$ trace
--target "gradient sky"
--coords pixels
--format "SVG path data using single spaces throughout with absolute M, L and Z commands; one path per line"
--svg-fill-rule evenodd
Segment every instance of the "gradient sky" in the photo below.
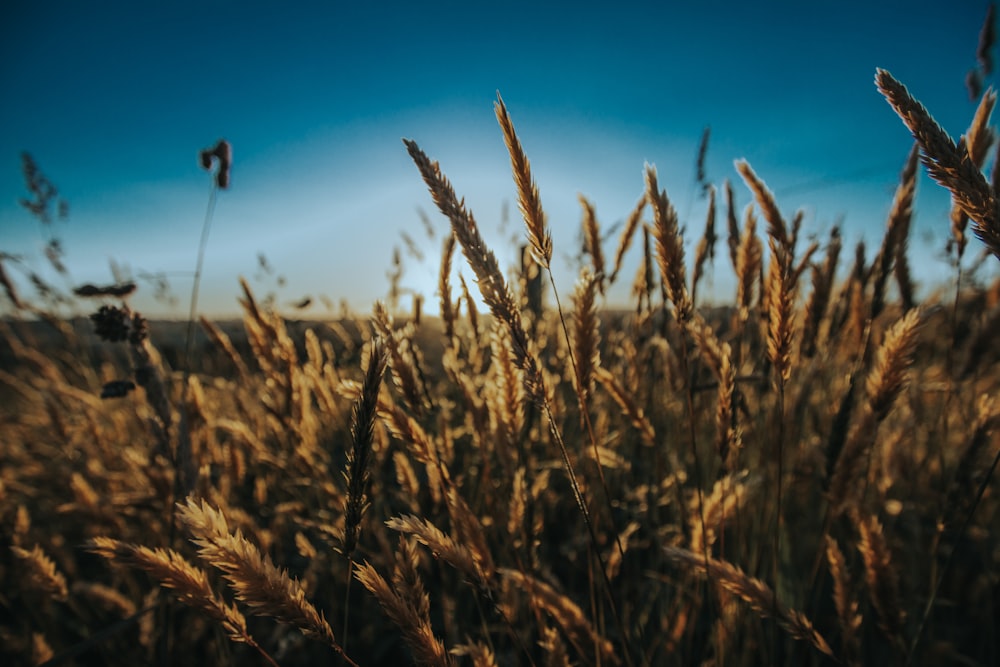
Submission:
M 59 283 L 43 258 L 44 233 L 17 201 L 25 194 L 19 154 L 28 150 L 70 204 L 70 218 L 56 225 L 74 282 L 111 283 L 110 259 L 138 273 L 167 272 L 179 303 L 172 309 L 152 299 L 152 289 L 143 283 L 133 305 L 149 316 L 185 315 L 211 177 L 197 166 L 197 152 L 224 136 L 234 147 L 232 187 L 219 195 L 206 260 L 200 311 L 217 316 L 236 313 L 239 274 L 264 294 L 283 276 L 277 302 L 285 306 L 303 296 L 345 298 L 361 313 L 386 294 L 392 254 L 405 231 L 422 247 L 423 262 L 404 252 L 404 286 L 422 291 L 433 306 L 444 219 L 437 213 L 400 139 L 413 138 L 442 168 L 471 207 L 503 265 L 513 260 L 512 235 L 523 235 L 507 154 L 491 106 L 500 90 L 530 159 L 560 255 L 577 253 L 581 193 L 590 198 L 605 229 L 624 218 L 642 192 L 644 163 L 654 164 L 694 243 L 701 231 L 705 207 L 694 184 L 695 157 L 702 129 L 712 126 L 706 171 L 712 181 L 734 180 L 741 209 L 751 198 L 733 169 L 733 159 L 746 158 L 771 188 L 786 215 L 805 208 L 805 234 L 823 235 L 842 217 L 847 246 L 864 237 L 875 252 L 911 136 L 872 84 L 876 67 L 885 67 L 907 85 L 954 137 L 965 131 L 975 108 L 964 86 L 988 3 L 973 1 L 582 2 L 568 3 L 387 2 L 261 3 L 248 1 L 92 2 L 7 0 L 0 13 L 0 250 L 24 256 L 25 265 Z M 948 234 L 948 196 L 925 177 L 920 182 L 912 250 L 918 278 L 926 288 L 949 274 L 940 254 Z M 725 252 L 720 244 L 713 298 L 732 299 Z M 557 283 L 569 295 L 574 278 L 569 260 L 558 260 Z M 258 253 L 264 253 L 277 273 L 255 280 Z M 429 212 L 437 235 L 427 238 L 416 208 Z M 505 232 L 499 231 L 504 202 L 509 202 L 512 220 Z M 301 315 L 325 315 L 320 303 Z

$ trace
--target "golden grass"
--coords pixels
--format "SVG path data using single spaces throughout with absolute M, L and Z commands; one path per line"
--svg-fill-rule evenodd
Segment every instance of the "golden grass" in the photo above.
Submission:
M 965 141 L 958 145 L 938 124 L 924 106 L 911 95 L 905 86 L 884 69 L 878 69 L 876 76 L 876 83 L 880 91 L 913 134 L 922 148 L 922 160 L 933 178 L 951 192 L 955 202 L 974 222 L 974 231 L 995 256 L 1000 257 L 1000 222 L 997 210 L 998 202 L 990 184 L 970 156 Z
M 794 638 L 808 642 L 819 652 L 832 657 L 833 653 L 826 641 L 815 629 L 812 623 L 800 612 L 786 607 L 778 602 L 774 591 L 762 581 L 750 576 L 728 562 L 707 558 L 699 554 L 675 547 L 665 547 L 667 557 L 695 570 L 714 581 L 719 587 L 739 597 L 749 604 L 752 609 L 763 616 L 776 615 L 778 623 Z
M 581 197 L 586 245 L 569 314 L 562 313 L 550 267 L 554 246 L 529 162 L 502 98 L 495 106 L 526 228 L 524 262 L 505 272 L 443 170 L 411 139 L 404 145 L 450 228 L 440 249 L 439 322 L 378 303 L 371 317 L 305 325 L 284 318 L 242 282 L 243 332 L 201 318 L 210 347 L 179 371 L 161 353 L 167 342 L 114 292 L 92 293 L 102 307 L 89 323 L 63 321 L 30 301 L 5 272 L 0 278 L 14 315 L 0 324 L 3 450 L 0 454 L 0 510 L 9 544 L 0 565 L 0 657 L 14 664 L 75 658 L 82 664 L 419 664 L 530 665 L 987 664 L 999 652 L 991 632 L 998 560 L 995 493 L 1000 362 L 992 347 L 1000 318 L 1000 282 L 958 257 L 954 297 L 920 297 L 907 257 L 920 155 L 990 252 L 1000 257 L 996 192 L 980 169 L 997 139 L 988 122 L 996 97 L 987 90 L 963 140 L 954 143 L 898 81 L 879 69 L 877 84 L 918 140 L 903 167 L 875 258 L 858 242 L 846 268 L 840 263 L 847 232 L 835 227 L 821 246 L 801 214 L 785 218 L 772 191 L 744 159 L 735 164 L 746 189 L 707 183 L 705 226 L 688 266 L 684 225 L 650 165 L 608 263 L 594 204 Z M 698 290 L 713 267 L 718 223 L 736 281 L 728 308 L 706 308 Z M 610 311 L 605 301 L 632 252 L 639 260 L 629 309 Z M 938 235 L 957 244 L 964 227 L 951 216 L 941 216 Z M 232 154 L 211 148 L 205 158 L 219 180 Z M 456 245 L 460 247 L 475 280 L 453 279 Z M 474 289 L 490 312 L 476 312 Z

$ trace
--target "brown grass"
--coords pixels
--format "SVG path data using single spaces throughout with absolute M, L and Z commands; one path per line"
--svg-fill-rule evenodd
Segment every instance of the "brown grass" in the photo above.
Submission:
M 706 558 L 696 553 L 673 547 L 666 547 L 665 552 L 667 557 L 695 570 L 702 576 L 708 577 L 722 589 L 735 595 L 749 604 L 754 611 L 765 617 L 776 613 L 778 624 L 794 638 L 810 643 L 817 651 L 829 656 L 833 656 L 833 652 L 823 637 L 815 629 L 810 621 L 802 613 L 778 603 L 775 594 L 764 582 L 750 576 L 731 564 L 724 561 Z
M 885 70 L 879 69 L 876 74 L 876 83 L 880 91 L 913 134 L 922 148 L 922 160 L 932 177 L 951 192 L 955 202 L 974 222 L 974 231 L 996 257 L 1000 258 L 1000 223 L 997 211 L 997 201 L 989 184 L 970 156 L 965 145 L 957 145 L 933 118 L 923 105 L 910 94 L 906 87 Z
M 506 270 L 440 167 L 411 140 L 404 144 L 448 225 L 437 280 L 441 319 L 392 307 L 404 284 L 400 264 L 373 315 L 312 324 L 285 316 L 242 281 L 243 326 L 201 319 L 206 344 L 183 371 L 174 368 L 178 343 L 108 290 L 91 320 L 64 320 L 37 303 L 9 271 L 0 277 L 10 315 L 0 323 L 0 511 L 9 545 L 0 563 L 0 661 L 14 665 L 47 660 L 85 664 L 283 664 L 659 665 L 991 664 L 998 652 L 993 628 L 998 562 L 996 470 L 1000 359 L 991 345 L 1000 321 L 995 267 L 951 252 L 956 288 L 950 303 L 929 290 L 907 260 L 920 161 L 946 186 L 990 253 L 998 254 L 995 188 L 980 171 L 991 150 L 993 91 L 983 94 L 963 141 L 953 142 L 902 85 L 880 69 L 879 87 L 918 140 L 905 161 L 877 253 L 835 226 L 820 249 L 810 217 L 782 214 L 779 200 L 745 160 L 735 164 L 742 186 L 699 182 L 710 195 L 693 208 L 705 227 L 688 263 L 682 221 L 651 165 L 643 173 L 643 196 L 628 212 L 612 261 L 605 262 L 595 204 L 582 199 L 588 250 L 578 260 L 571 312 L 563 313 L 550 267 L 555 249 L 527 157 L 502 99 L 495 105 L 527 229 L 521 261 Z M 716 225 L 722 225 L 736 283 L 726 307 L 706 308 L 705 286 L 712 281 Z M 612 310 L 605 289 L 636 267 L 629 307 Z M 962 231 L 946 214 L 928 218 L 942 244 Z M 411 234 L 410 253 L 428 252 Z M 489 310 L 476 311 L 476 290 Z

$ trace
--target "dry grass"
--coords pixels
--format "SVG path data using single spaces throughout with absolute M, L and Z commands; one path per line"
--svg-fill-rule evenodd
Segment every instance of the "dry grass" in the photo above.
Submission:
M 0 324 L 3 450 L 0 454 L 0 508 L 7 545 L 0 561 L 0 656 L 11 664 L 74 660 L 81 664 L 419 664 L 530 665 L 992 664 L 1000 651 L 993 638 L 998 565 L 996 470 L 1000 360 L 991 347 L 1000 319 L 1000 285 L 966 262 L 953 297 L 919 297 L 906 256 L 920 156 L 990 252 L 1000 257 L 996 192 L 981 170 L 996 141 L 988 120 L 997 97 L 987 90 L 963 140 L 954 143 L 900 83 L 879 69 L 878 86 L 914 134 L 919 147 L 905 157 L 878 253 L 870 260 L 859 243 L 846 268 L 840 260 L 847 233 L 835 227 L 821 248 L 801 216 L 784 217 L 775 196 L 745 160 L 735 164 L 746 189 L 705 183 L 705 228 L 695 245 L 651 165 L 607 264 L 594 203 L 581 198 L 586 245 L 570 313 L 563 313 L 549 267 L 554 246 L 528 160 L 502 99 L 495 104 L 526 229 L 524 262 L 505 272 L 441 167 L 410 139 L 404 144 L 450 227 L 440 250 L 439 321 L 377 304 L 371 317 L 295 325 L 243 286 L 243 332 L 202 318 L 207 344 L 179 371 L 159 352 L 169 341 L 128 307 L 126 290 L 82 290 L 101 310 L 89 321 L 65 321 L 31 301 L 0 266 L 10 316 Z M 730 308 L 705 309 L 697 289 L 715 268 L 716 216 L 736 280 Z M 640 258 L 629 309 L 612 312 L 605 301 L 632 252 Z M 963 220 L 942 216 L 940 238 L 963 239 Z M 454 282 L 455 247 L 459 245 L 475 280 Z M 231 153 L 212 148 L 205 159 L 219 167 L 228 169 Z M 490 312 L 477 313 L 470 289 L 478 290 Z
M 705 558 L 701 555 L 674 547 L 667 547 L 665 551 L 668 558 L 693 569 L 713 580 L 720 588 L 737 596 L 749 604 L 751 608 L 763 617 L 775 615 L 779 624 L 793 638 L 808 642 L 819 652 L 832 657 L 833 653 L 824 638 L 815 629 L 810 621 L 800 612 L 789 608 L 777 602 L 775 592 L 761 580 L 751 577 L 728 562 Z

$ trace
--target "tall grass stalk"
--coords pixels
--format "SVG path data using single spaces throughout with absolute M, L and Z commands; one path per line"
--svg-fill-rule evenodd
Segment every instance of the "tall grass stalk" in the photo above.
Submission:
M 552 241 L 547 225 L 538 190 L 531 173 L 530 164 L 524 152 L 505 104 L 498 92 L 495 113 L 503 133 L 510 157 L 512 172 L 518 189 L 519 203 L 535 258 L 547 274 L 554 298 L 561 328 L 576 384 L 578 404 L 590 445 L 593 451 L 606 508 L 619 554 L 624 557 L 624 548 L 618 536 L 620 532 L 615 521 L 612 496 L 608 487 L 601 456 L 594 433 L 587 396 L 581 384 L 589 379 L 581 377 L 580 364 L 577 359 L 559 294 L 551 268 L 552 252 Z M 590 238 L 590 254 L 596 258 L 601 256 L 599 247 L 600 237 L 599 233 L 591 233 Z M 595 266 L 596 274 L 593 278 L 600 290 L 606 278 L 601 267 Z M 596 223 L 586 201 L 580 198 L 589 212 L 591 226 L 596 232 Z

